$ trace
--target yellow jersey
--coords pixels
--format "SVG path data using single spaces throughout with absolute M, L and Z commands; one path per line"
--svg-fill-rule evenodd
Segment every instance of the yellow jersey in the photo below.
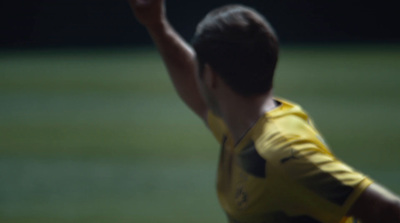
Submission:
M 219 200 L 231 223 L 315 223 L 319 222 L 328 223 L 353 223 L 358 221 L 346 214 L 362 192 L 372 183 L 370 179 L 340 161 L 333 155 L 308 116 L 299 106 L 281 99 L 275 99 L 280 105 L 262 116 L 244 136 L 239 143 L 235 145 L 226 125 L 222 119 L 209 112 L 208 117 L 208 126 L 221 145 L 221 152 L 218 170 L 217 191 Z

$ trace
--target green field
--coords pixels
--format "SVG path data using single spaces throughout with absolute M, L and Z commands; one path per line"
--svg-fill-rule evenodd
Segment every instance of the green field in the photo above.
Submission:
M 86 223 L 93 222 L 198 223 L 202 222 L 215 223 L 226 222 L 225 217 L 218 204 L 214 188 L 216 168 L 219 147 L 204 125 L 179 99 L 174 91 L 156 51 L 151 48 L 133 48 L 127 49 L 65 50 L 0 51 L 0 222 L 10 223 L 79 222 Z M 275 94 L 299 103 L 309 112 L 337 156 L 397 193 L 400 193 L 400 119 L 396 115 L 400 110 L 400 45 L 395 45 L 329 45 L 325 46 L 287 46 L 282 49 L 275 85 Z

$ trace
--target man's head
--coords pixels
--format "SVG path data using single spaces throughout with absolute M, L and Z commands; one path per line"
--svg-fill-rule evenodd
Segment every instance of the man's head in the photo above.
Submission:
M 241 5 L 228 5 L 211 11 L 198 25 L 192 43 L 197 55 L 201 79 L 206 65 L 207 65 L 220 76 L 223 81 L 235 92 L 242 96 L 249 97 L 268 93 L 272 87 L 273 77 L 278 57 L 279 46 L 278 45 L 278 40 L 272 28 L 264 17 L 252 9 Z

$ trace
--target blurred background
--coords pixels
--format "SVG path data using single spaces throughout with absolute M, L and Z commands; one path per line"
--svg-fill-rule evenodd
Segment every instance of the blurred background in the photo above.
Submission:
M 215 182 L 219 146 L 203 124 L 180 100 L 174 91 L 161 61 L 145 29 L 136 22 L 126 1 L 86 0 L 35 0 L 0 1 L 0 222 L 12 223 L 21 222 L 141 222 L 156 223 L 205 222 L 214 223 L 227 221 L 216 199 Z M 250 0 L 237 2 L 252 6 L 264 14 L 275 28 L 280 38 L 282 47 L 275 85 L 275 94 L 301 104 L 312 117 L 337 156 L 395 192 L 400 194 L 400 136 L 400 120 L 396 115 L 399 110 L 400 32 L 398 28 L 400 17 L 393 2 L 380 3 L 369 1 L 263 1 Z M 168 14 L 171 21 L 186 40 L 190 41 L 197 22 L 211 9 L 232 2 L 224 0 L 207 1 L 167 1 Z

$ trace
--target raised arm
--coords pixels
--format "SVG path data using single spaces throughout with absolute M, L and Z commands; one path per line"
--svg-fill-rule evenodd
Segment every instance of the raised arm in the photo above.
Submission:
M 134 13 L 139 22 L 145 26 L 157 47 L 163 59 L 175 88 L 181 98 L 192 110 L 204 120 L 206 120 L 207 112 L 207 107 L 200 93 L 196 83 L 197 65 L 195 57 L 195 53 L 191 46 L 185 42 L 173 28 L 167 20 L 164 0 L 128 0 Z

